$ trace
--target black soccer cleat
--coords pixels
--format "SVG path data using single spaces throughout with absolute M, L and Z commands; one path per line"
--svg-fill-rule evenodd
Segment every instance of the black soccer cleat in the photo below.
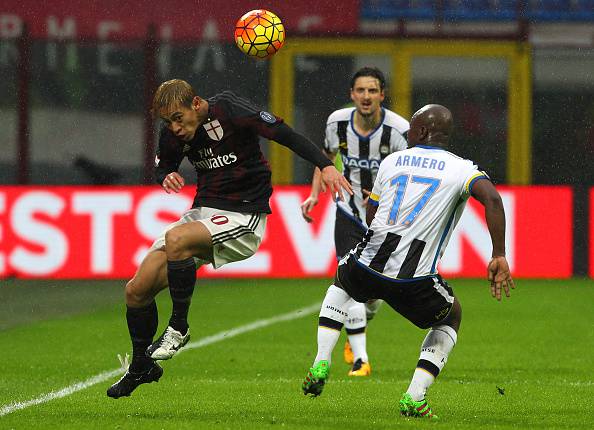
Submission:
M 146 371 L 139 373 L 134 373 L 128 370 L 122 377 L 107 390 L 107 397 L 118 398 L 131 395 L 131 394 L 139 385 L 147 383 L 158 382 L 163 373 L 162 367 L 153 362 L 151 367 Z

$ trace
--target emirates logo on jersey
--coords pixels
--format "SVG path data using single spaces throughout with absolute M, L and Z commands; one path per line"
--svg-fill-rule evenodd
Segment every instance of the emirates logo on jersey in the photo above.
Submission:
M 207 147 L 197 150 L 200 160 L 191 160 L 191 162 L 197 170 L 210 170 L 220 168 L 235 163 L 238 159 L 237 155 L 233 151 L 227 154 L 223 154 L 215 155 L 212 148 Z
M 203 126 L 207 133 L 210 139 L 217 141 L 221 140 L 224 134 L 223 129 L 219 121 L 217 120 L 213 120 L 203 125 Z

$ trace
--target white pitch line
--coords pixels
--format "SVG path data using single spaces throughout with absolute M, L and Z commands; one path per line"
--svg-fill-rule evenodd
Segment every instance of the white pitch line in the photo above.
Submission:
M 203 338 L 188 344 L 178 352 L 183 352 L 187 350 L 199 348 L 212 344 L 252 331 L 281 322 L 288 321 L 300 318 L 310 314 L 320 309 L 320 302 L 306 307 L 298 309 L 288 313 L 279 315 L 266 319 L 257 320 L 253 322 Z M 96 375 L 84 381 L 78 382 L 61 389 L 44 394 L 34 399 L 21 402 L 14 402 L 0 407 L 0 417 L 11 413 L 20 410 L 56 399 L 62 398 L 107 380 L 124 372 L 122 368 L 116 368 Z

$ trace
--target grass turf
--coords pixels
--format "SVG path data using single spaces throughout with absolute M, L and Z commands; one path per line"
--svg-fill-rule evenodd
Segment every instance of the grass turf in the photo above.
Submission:
M 299 429 L 424 428 L 434 426 L 451 429 L 495 428 L 500 429 L 534 428 L 563 429 L 594 427 L 591 400 L 594 396 L 590 351 L 594 340 L 593 287 L 592 280 L 544 281 L 519 280 L 511 299 L 499 303 L 491 298 L 485 281 L 454 279 L 451 283 L 463 306 L 463 321 L 457 344 L 445 369 L 429 392 L 429 403 L 441 419 L 436 423 L 404 418 L 397 415 L 397 403 L 413 371 L 424 334 L 384 305 L 368 330 L 368 348 L 373 370 L 371 378 L 353 379 L 346 376 L 349 367 L 341 361 L 342 339 L 335 351 L 330 381 L 319 398 L 307 398 L 300 391 L 300 384 L 315 355 L 316 313 L 255 330 L 186 352 L 163 364 L 165 371 L 160 383 L 140 386 L 130 398 L 108 399 L 104 391 L 118 376 L 62 398 L 44 402 L 0 417 L 0 428 L 47 429 L 116 428 L 237 429 L 284 428 Z M 37 398 L 119 366 L 115 355 L 130 350 L 122 301 L 122 282 L 40 282 L 4 281 L 0 290 L 0 343 L 3 347 L 2 376 L 0 380 L 0 407 Z M 192 341 L 263 318 L 269 318 L 322 300 L 328 282 L 324 280 L 246 280 L 242 281 L 198 281 L 190 316 Z M 165 326 L 170 307 L 168 296 L 162 293 L 158 302 L 161 313 L 160 330 Z

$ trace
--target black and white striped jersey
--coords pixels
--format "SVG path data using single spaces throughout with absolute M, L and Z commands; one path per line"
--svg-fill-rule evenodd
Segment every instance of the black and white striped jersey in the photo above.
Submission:
M 362 189 L 371 191 L 381 161 L 392 152 L 399 151 L 407 148 L 406 133 L 409 128 L 409 123 L 403 118 L 390 110 L 382 108 L 382 120 L 376 129 L 370 134 L 364 137 L 356 132 L 353 123 L 355 107 L 339 109 L 332 113 L 327 120 L 325 140 L 325 148 L 326 152 L 333 154 L 339 151 L 343 166 L 343 174 L 352 185 L 354 194 L 345 201 L 338 201 L 338 208 L 366 227 L 365 218 L 365 209 L 362 204 L 364 197 Z
M 462 158 L 441 148 L 426 146 L 416 146 L 409 149 L 392 154 L 382 162 L 368 203 L 378 205 L 377 211 L 364 239 L 352 253 L 356 255 L 359 263 L 389 278 L 408 280 L 436 274 L 439 261 L 445 250 L 452 232 L 461 216 L 475 181 L 489 178 L 487 174 L 479 169 L 472 161 Z

